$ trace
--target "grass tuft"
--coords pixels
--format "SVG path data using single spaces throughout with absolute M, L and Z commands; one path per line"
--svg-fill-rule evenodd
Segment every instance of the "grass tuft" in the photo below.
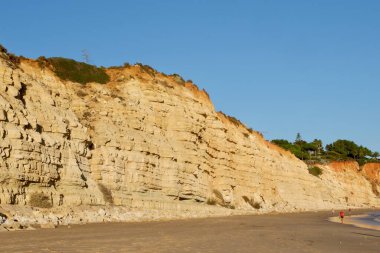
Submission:
M 216 205 L 217 203 L 217 201 L 213 198 L 208 198 L 206 203 L 209 205 Z
M 33 207 L 47 208 L 51 208 L 52 207 L 52 203 L 50 198 L 49 196 L 42 193 L 33 193 L 30 198 L 29 204 Z

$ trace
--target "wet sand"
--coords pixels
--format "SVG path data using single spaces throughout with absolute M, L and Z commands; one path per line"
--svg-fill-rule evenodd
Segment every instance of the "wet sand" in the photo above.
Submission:
M 366 214 L 354 215 L 348 216 L 344 218 L 344 222 L 345 224 L 349 224 L 358 227 L 365 228 L 375 230 L 379 230 L 380 232 L 380 212 L 370 212 Z M 329 221 L 338 223 L 342 223 L 340 218 L 335 216 L 336 217 L 331 217 L 330 216 Z
M 330 222 L 326 219 L 331 216 L 331 212 L 320 212 L 316 213 L 286 214 L 251 216 L 236 216 L 232 217 L 197 219 L 176 221 L 131 223 L 115 223 L 79 225 L 69 227 L 60 227 L 56 229 L 41 229 L 33 231 L 0 232 L 0 252 L 147 252 L 151 253 L 157 252 L 247 252 L 279 253 L 310 252 L 329 252 L 340 253 L 367 252 L 371 253 L 380 252 L 380 231 L 371 230 Z M 359 210 L 352 213 L 359 214 Z

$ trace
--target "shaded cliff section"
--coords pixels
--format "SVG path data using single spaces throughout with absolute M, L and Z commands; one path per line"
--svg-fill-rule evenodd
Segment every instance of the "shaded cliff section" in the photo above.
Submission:
M 29 59 L 22 59 L 16 63 L 11 60 L 8 54 L 1 52 L 0 60 L 0 204 L 41 206 L 106 205 L 116 205 L 139 209 L 152 209 L 173 210 L 184 204 L 188 206 L 215 205 L 225 208 L 262 212 L 277 211 L 282 212 L 350 207 L 378 207 L 380 202 L 377 194 L 379 182 L 374 176 L 380 172 L 377 166 L 354 170 L 339 171 L 329 166 L 323 166 L 324 173 L 320 178 L 309 174 L 306 165 L 291 154 L 266 141 L 261 135 L 225 114 L 216 112 L 206 92 L 198 89 L 193 83 L 184 81 L 174 75 L 170 76 L 137 65 L 105 69 L 111 80 L 105 84 L 89 83 L 85 85 L 61 80 L 48 68 L 41 68 L 37 62 Z

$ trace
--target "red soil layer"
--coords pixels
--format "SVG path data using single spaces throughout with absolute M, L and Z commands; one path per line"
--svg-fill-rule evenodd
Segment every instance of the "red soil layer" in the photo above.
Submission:
M 154 69 L 151 70 L 153 74 L 149 73 L 143 69 L 140 65 L 132 65 L 134 66 L 118 67 L 113 67 L 106 69 L 107 73 L 111 78 L 111 82 L 117 80 L 118 77 L 122 75 L 130 76 L 141 79 L 149 81 L 159 81 L 166 82 L 170 87 L 174 87 L 177 85 L 183 86 L 192 92 L 195 98 L 208 104 L 213 105 L 208 94 L 205 90 L 200 90 L 196 84 L 187 81 L 183 83 L 179 83 L 174 76 L 165 74 L 154 70 Z
M 360 169 L 359 164 L 355 161 L 332 161 L 334 162 L 330 162 L 328 165 L 330 168 L 337 172 L 344 172 L 348 170 L 357 171 L 361 170 Z
M 362 168 L 362 170 L 366 177 L 372 181 L 378 183 L 380 183 L 380 163 L 366 163 Z

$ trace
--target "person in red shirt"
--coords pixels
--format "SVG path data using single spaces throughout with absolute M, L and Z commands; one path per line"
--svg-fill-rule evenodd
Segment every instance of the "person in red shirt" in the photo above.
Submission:
M 344 211 L 340 211 L 339 215 L 341 220 L 342 225 L 343 224 L 344 216 L 345 215 Z

